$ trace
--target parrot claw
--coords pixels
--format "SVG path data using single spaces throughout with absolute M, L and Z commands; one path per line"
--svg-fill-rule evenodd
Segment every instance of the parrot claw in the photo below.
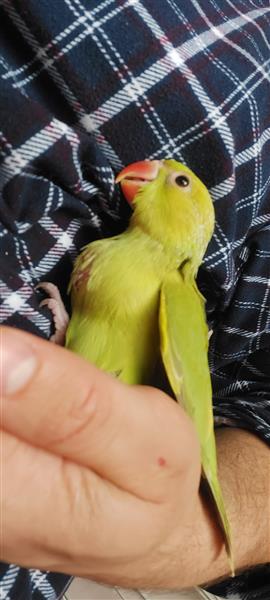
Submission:
M 43 289 L 50 297 L 42 300 L 39 306 L 42 307 L 47 306 L 52 313 L 54 323 L 55 327 L 55 333 L 51 336 L 50 341 L 59 345 L 65 345 L 65 341 L 66 331 L 68 326 L 69 320 L 69 316 L 66 310 L 62 300 L 61 296 L 57 287 L 53 284 L 49 282 L 42 282 L 36 286 L 36 289 Z

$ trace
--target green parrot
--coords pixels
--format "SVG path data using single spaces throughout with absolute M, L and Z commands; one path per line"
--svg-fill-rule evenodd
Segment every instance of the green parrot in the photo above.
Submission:
M 158 361 L 161 357 L 169 383 L 177 401 L 182 405 L 193 421 L 200 440 L 203 477 L 207 480 L 223 532 L 227 552 L 233 574 L 232 544 L 230 526 L 227 516 L 218 477 L 213 418 L 211 381 L 208 363 L 208 332 L 205 313 L 205 301 L 197 287 L 195 279 L 214 228 L 214 209 L 209 193 L 198 177 L 187 167 L 172 159 L 137 162 L 123 169 L 116 179 L 133 210 L 129 225 L 125 232 L 114 237 L 89 243 L 76 260 L 69 287 L 71 293 L 72 315 L 66 330 L 66 347 L 128 384 L 143 384 L 151 382 Z M 42 304 L 47 304 L 54 312 L 56 327 L 61 336 L 60 328 L 66 327 L 67 319 L 57 319 L 57 308 L 45 300 Z M 49 294 L 48 284 L 40 284 Z

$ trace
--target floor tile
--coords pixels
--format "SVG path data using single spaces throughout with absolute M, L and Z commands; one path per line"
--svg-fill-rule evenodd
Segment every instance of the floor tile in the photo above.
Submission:
M 79 578 L 75 578 L 65 594 L 68 600 L 121 600 L 121 597 L 115 589 L 110 587 L 104 586 L 88 580 Z
M 120 588 L 113 588 L 95 583 L 85 579 L 75 578 L 65 594 L 66 600 L 222 600 L 217 597 L 196 589 L 174 592 L 159 591 L 155 590 L 151 591 L 136 590 Z

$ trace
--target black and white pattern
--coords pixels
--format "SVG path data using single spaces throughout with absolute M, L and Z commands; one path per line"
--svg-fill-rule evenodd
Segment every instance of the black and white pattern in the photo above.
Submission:
M 58 285 L 68 307 L 67 286 L 73 262 L 81 247 L 90 240 L 123 231 L 127 223 L 129 209 L 114 184 L 115 174 L 125 165 L 137 160 L 173 157 L 185 163 L 198 174 L 210 190 L 215 205 L 216 227 L 198 277 L 199 286 L 206 298 L 209 323 L 214 332 L 211 338 L 209 357 L 213 383 L 215 416 L 256 432 L 266 443 L 270 441 L 270 54 L 270 0 L 106 0 L 57 0 L 53 5 L 47 0 L 0 0 L 1 24 L 0 92 L 1 278 L 1 321 L 48 338 L 52 329 L 51 315 L 46 308 L 39 309 L 40 295 L 34 289 L 39 280 L 50 280 Z M 67 581 L 65 576 L 2 566 L 1 600 L 55 600 Z M 270 572 L 265 569 L 258 574 L 248 574 L 218 588 L 220 594 L 232 599 L 263 600 L 270 597 Z

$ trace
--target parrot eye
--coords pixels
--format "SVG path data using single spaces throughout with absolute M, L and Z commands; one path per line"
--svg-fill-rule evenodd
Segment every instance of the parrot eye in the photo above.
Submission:
M 183 175 L 178 175 L 175 179 L 175 183 L 180 187 L 185 187 L 189 186 L 190 182 L 187 176 Z

